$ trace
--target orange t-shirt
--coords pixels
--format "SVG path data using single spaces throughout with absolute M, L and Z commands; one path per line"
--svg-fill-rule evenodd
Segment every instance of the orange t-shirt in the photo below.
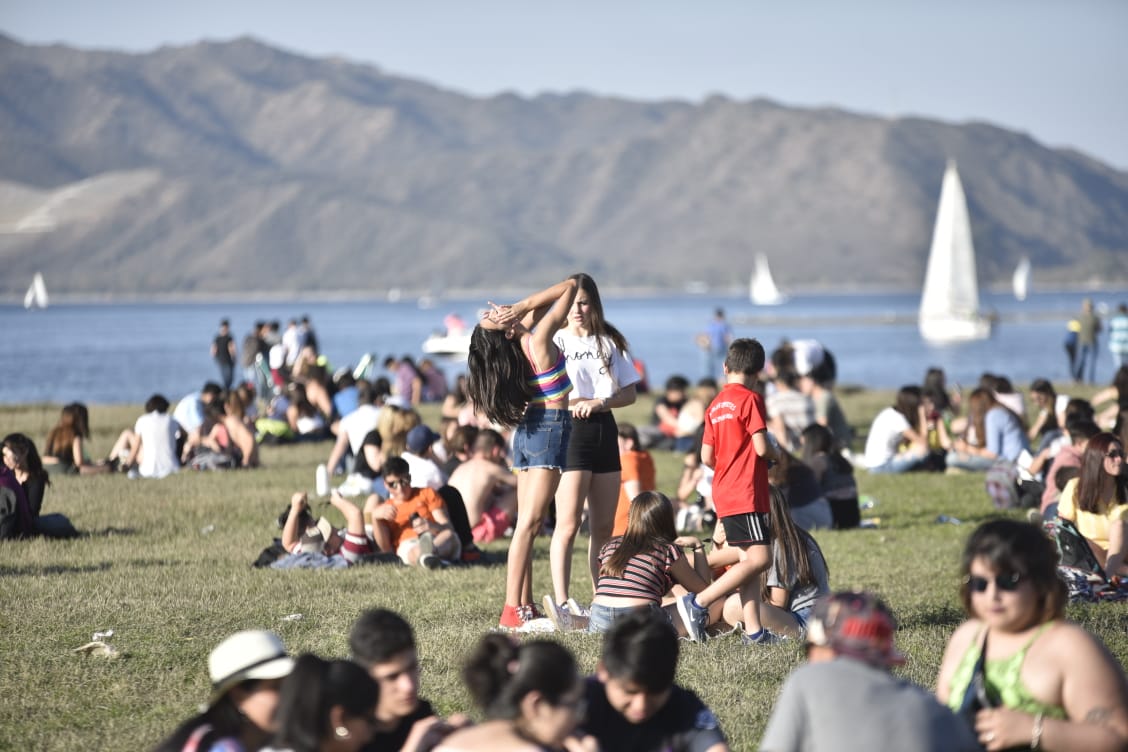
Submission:
M 394 520 L 387 523 L 390 529 L 391 535 L 397 548 L 403 541 L 418 537 L 411 523 L 412 514 L 418 514 L 422 517 L 437 523 L 433 514 L 435 510 L 444 508 L 443 500 L 433 488 L 414 488 L 412 498 L 400 502 L 389 500 L 396 508 L 396 516 Z
M 624 484 L 629 481 L 638 481 L 640 491 L 656 490 L 656 471 L 653 459 L 649 452 L 641 451 L 630 451 L 620 455 L 621 467 L 621 483 Z M 615 515 L 612 537 L 624 535 L 627 528 L 630 504 L 632 499 L 628 497 L 624 485 L 621 485 Z

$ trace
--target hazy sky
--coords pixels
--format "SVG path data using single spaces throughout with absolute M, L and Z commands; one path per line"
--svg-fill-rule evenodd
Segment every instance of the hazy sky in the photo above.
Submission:
M 1028 133 L 1047 146 L 1072 146 L 1122 169 L 1128 169 L 1128 6 L 1124 0 L 879 0 L 830 1 L 720 0 L 713 2 L 582 0 L 551 4 L 514 0 L 405 0 L 396 3 L 373 0 L 0 0 L 0 30 L 26 42 L 144 51 L 163 45 L 248 35 L 311 56 L 338 55 L 379 65 L 382 70 L 474 94 L 586 91 L 638 99 L 677 98 L 696 100 L 715 92 L 739 99 L 763 96 L 791 105 L 832 105 L 854 111 L 885 115 L 920 115 L 955 122 L 981 120 Z

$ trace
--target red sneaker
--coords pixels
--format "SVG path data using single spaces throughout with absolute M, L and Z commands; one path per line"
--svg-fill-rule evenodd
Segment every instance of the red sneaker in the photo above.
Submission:
M 523 625 L 523 621 L 517 607 L 506 604 L 503 609 L 499 622 L 499 627 L 503 629 L 517 629 Z

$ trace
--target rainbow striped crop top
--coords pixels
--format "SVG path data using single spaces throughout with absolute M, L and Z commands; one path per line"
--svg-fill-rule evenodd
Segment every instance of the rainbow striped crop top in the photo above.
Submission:
M 558 351 L 558 358 L 550 369 L 541 373 L 536 373 L 528 380 L 535 394 L 529 400 L 529 405 L 541 405 L 559 399 L 571 391 L 573 387 L 566 369 L 566 360 L 562 351 Z

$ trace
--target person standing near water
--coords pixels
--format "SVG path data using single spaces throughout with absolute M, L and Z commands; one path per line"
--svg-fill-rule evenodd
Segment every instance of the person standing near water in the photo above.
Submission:
M 229 391 L 234 381 L 234 368 L 236 360 L 236 346 L 230 332 L 230 327 L 228 319 L 222 319 L 219 326 L 219 330 L 211 346 L 211 356 L 219 369 L 221 377 L 220 381 L 225 391 Z
M 1085 372 L 1086 362 L 1089 366 L 1089 383 L 1095 382 L 1095 372 L 1098 348 L 1098 340 L 1101 329 L 1101 320 L 1094 311 L 1093 304 L 1091 298 L 1085 298 L 1082 302 L 1082 310 L 1077 319 L 1080 325 L 1078 333 L 1078 354 L 1073 375 L 1076 382 L 1081 383 L 1085 381 Z
M 708 324 L 705 331 L 697 336 L 697 341 L 703 352 L 703 376 L 711 378 L 723 378 L 722 367 L 728 348 L 734 337 L 732 329 L 726 319 L 724 309 L 718 306 L 715 310 L 712 320 Z

